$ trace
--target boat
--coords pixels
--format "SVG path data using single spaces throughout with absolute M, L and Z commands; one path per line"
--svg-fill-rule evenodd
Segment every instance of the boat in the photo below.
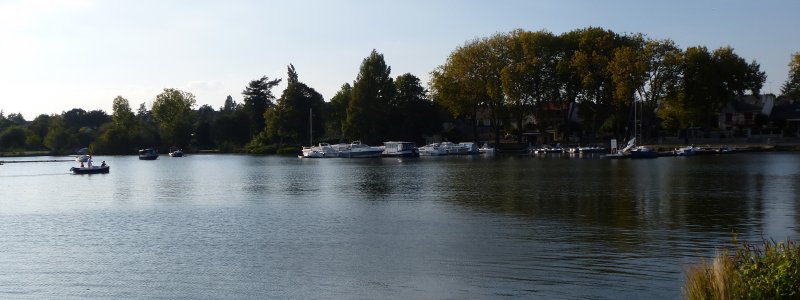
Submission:
M 545 145 L 539 148 L 533 149 L 530 152 L 534 154 L 560 154 L 564 153 L 564 150 L 559 143 L 555 146 Z
M 78 162 L 88 162 L 88 161 L 90 157 L 89 155 L 79 155 L 75 157 L 75 161 Z
M 471 142 L 462 142 L 457 144 L 450 142 L 445 141 L 440 143 L 439 147 L 445 150 L 447 155 L 461 155 L 478 154 L 480 153 L 479 149 L 475 143 Z
M 155 160 L 157 159 L 159 155 L 157 151 L 153 148 L 145 148 L 147 149 L 143 149 L 139 150 L 139 159 L 142 160 Z
M 301 158 L 325 158 L 338 157 L 340 152 L 333 148 L 330 144 L 326 143 L 319 143 L 318 146 L 306 147 L 302 147 L 301 152 Z
M 381 147 L 375 147 L 363 144 L 359 141 L 353 141 L 346 150 L 340 152 L 339 157 L 352 158 L 378 157 L 380 157 L 385 150 Z
M 461 142 L 457 145 L 461 151 L 459 152 L 463 152 L 463 154 L 479 154 L 480 152 L 479 147 L 473 142 Z
M 686 146 L 688 147 L 683 147 L 677 148 L 673 151 L 674 155 L 679 156 L 692 156 L 697 154 L 698 150 L 698 149 L 693 146 Z
M 384 150 L 381 156 L 394 157 L 416 157 L 421 156 L 417 148 L 416 143 L 410 142 L 390 141 L 388 142 L 384 142 Z
M 481 147 L 479 148 L 478 149 L 479 153 L 484 154 L 491 154 L 495 153 L 495 148 L 491 147 L 489 144 L 489 142 L 483 142 Z
M 79 167 L 74 167 L 70 168 L 70 171 L 74 174 L 94 174 L 109 173 L 110 169 L 110 166 L 106 165 L 101 165 L 101 166 Z
M 634 159 L 641 158 L 656 158 L 660 155 L 659 154 L 658 152 L 654 151 L 649 148 L 645 146 L 638 146 L 629 151 L 629 157 Z
M 441 156 L 446 155 L 448 154 L 446 149 L 442 148 L 440 144 L 438 143 L 433 143 L 419 148 L 418 150 L 420 155 L 423 156 Z
M 183 157 L 184 155 L 183 151 L 181 149 L 175 148 L 177 149 L 171 149 L 173 150 L 169 152 L 169 156 L 172 157 Z

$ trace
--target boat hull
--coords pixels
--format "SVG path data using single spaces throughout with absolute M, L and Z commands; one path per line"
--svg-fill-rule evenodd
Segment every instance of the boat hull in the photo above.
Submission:
M 73 167 L 69 170 L 74 174 L 98 174 L 109 173 L 110 170 L 110 166 L 95 166 L 91 167 Z

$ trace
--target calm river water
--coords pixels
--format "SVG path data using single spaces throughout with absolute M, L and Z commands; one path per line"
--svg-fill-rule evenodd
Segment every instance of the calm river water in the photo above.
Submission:
M 305 160 L 292 157 L 224 155 L 192 155 L 178 159 L 164 156 L 155 161 L 140 161 L 134 156 L 95 157 L 95 162 L 106 160 L 112 168 L 110 174 L 70 175 L 67 171 L 75 162 L 5 163 L 0 168 L 0 298 L 57 299 L 69 298 L 402 299 L 564 298 L 569 299 L 680 298 L 684 268 L 730 243 L 734 234 L 746 240 L 800 238 L 800 153 L 770 153 L 631 160 L 513 156 L 427 157 L 408 159 L 329 159 Z M 3 158 L 3 160 L 65 159 L 61 157 Z

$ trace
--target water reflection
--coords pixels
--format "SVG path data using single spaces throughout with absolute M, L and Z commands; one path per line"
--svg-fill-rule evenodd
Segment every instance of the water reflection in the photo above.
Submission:
M 410 159 L 331 159 L 309 160 L 278 156 L 198 155 L 144 162 L 132 157 L 107 157 L 113 172 L 100 176 L 40 175 L 68 169 L 68 165 L 0 166 L 3 187 L 0 191 L 0 223 L 6 225 L 0 242 L 5 248 L 0 279 L 25 298 L 115 297 L 176 298 L 197 295 L 202 298 L 496 298 L 500 296 L 520 298 L 679 298 L 683 266 L 710 255 L 738 232 L 741 238 L 797 238 L 800 221 L 799 154 L 746 154 L 646 160 L 608 160 L 592 158 L 505 156 L 429 157 Z M 86 282 L 99 284 L 87 289 Z

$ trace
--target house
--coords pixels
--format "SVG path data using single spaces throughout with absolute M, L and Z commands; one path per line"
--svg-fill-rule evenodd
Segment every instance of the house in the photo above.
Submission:
M 761 96 L 749 95 L 738 97 L 730 102 L 722 108 L 718 116 L 718 127 L 722 130 L 737 134 L 749 136 L 754 129 L 760 129 L 768 119 L 772 112 L 775 105 L 775 95 L 771 94 L 759 95 Z
M 781 128 L 783 132 L 783 136 L 800 136 L 800 101 L 795 101 L 785 97 L 781 97 L 773 109 L 772 108 L 771 120 Z

